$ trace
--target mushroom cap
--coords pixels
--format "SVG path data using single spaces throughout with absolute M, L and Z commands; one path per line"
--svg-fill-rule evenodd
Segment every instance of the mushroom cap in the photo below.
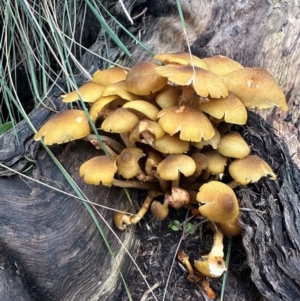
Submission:
M 236 96 L 232 93 L 229 93 L 227 97 L 223 98 L 213 98 L 206 102 L 199 103 L 197 107 L 199 110 L 204 112 L 218 119 L 223 119 L 228 123 L 238 124 L 241 125 L 246 124 L 248 115 L 245 106 L 241 100 Z
M 103 91 L 102 96 L 118 95 L 120 97 L 126 100 L 133 101 L 131 100 L 136 100 L 140 99 L 140 96 L 134 94 L 125 89 L 127 88 L 126 87 L 125 80 L 121 80 L 123 81 L 116 82 L 105 87 Z
M 178 87 L 170 87 L 170 88 L 157 94 L 156 98 L 155 99 L 156 103 L 163 109 L 171 107 L 176 106 L 179 104 L 179 97 L 181 96 L 182 92 Z
M 177 64 L 191 66 L 195 66 L 203 69 L 207 69 L 207 67 L 204 61 L 196 56 L 193 55 L 188 52 L 179 52 L 177 53 L 166 53 L 158 54 L 153 57 L 153 59 L 163 62 L 165 64 Z
M 81 96 L 83 101 L 86 102 L 92 103 L 99 99 L 101 97 L 105 87 L 102 85 L 90 81 L 85 83 L 80 87 L 79 86 L 78 91 L 76 90 L 61 96 L 63 102 L 68 103 L 78 100 L 80 100 L 80 94 Z
M 132 130 L 137 123 L 139 122 L 139 118 L 133 113 L 126 109 L 122 108 L 118 108 L 112 113 L 103 121 L 101 125 L 101 129 L 107 132 L 120 133 L 124 133 Z
M 108 96 L 104 96 L 99 99 L 95 102 L 93 103 L 89 111 L 91 118 L 94 122 L 101 116 L 104 108 L 108 108 L 108 107 L 112 110 L 113 110 L 117 109 L 121 104 L 121 106 L 127 101 L 120 98 L 116 95 L 112 95 Z
M 184 106 L 180 107 L 177 106 L 164 109 L 159 112 L 157 116 L 159 119 L 159 123 L 166 132 L 171 135 L 171 136 L 180 131 L 180 139 L 187 141 L 200 142 L 202 139 L 207 140 L 211 139 L 214 135 L 215 131 L 209 119 L 201 112 L 193 108 L 188 106 Z
M 145 172 L 149 175 L 153 175 L 156 171 L 157 166 L 164 158 L 161 153 L 157 152 L 153 150 L 149 150 L 151 151 L 147 152 L 147 156 L 145 164 Z
M 284 94 L 276 81 L 266 69 L 257 67 L 255 68 L 246 68 L 234 71 L 223 76 L 223 79 L 228 88 L 228 90 L 232 92 L 243 102 L 245 106 L 251 108 L 266 109 L 275 106 L 282 108 L 283 110 L 287 110 L 287 106 Z
M 117 173 L 126 179 L 128 179 L 132 178 L 137 175 L 137 173 L 141 170 L 138 162 L 141 157 L 145 156 L 145 155 L 142 149 L 134 147 L 130 147 L 132 148 L 126 148 L 116 157 L 116 161 L 117 167 L 118 168 Z
M 185 177 L 191 176 L 195 171 L 196 169 L 196 164 L 194 160 L 190 157 L 186 155 L 180 154 L 176 155 L 168 155 L 164 160 L 159 163 L 157 167 L 157 171 L 161 179 L 166 180 L 177 180 L 181 172 Z
M 126 77 L 125 83 L 126 85 L 126 89 L 132 93 L 139 95 L 148 95 L 156 92 L 162 88 L 167 84 L 167 80 L 165 77 L 158 75 L 155 71 L 155 69 L 158 65 L 152 62 L 146 61 L 142 61 L 135 64 L 129 71 Z
M 104 86 L 108 86 L 109 85 L 120 81 L 125 80 L 127 73 L 128 72 L 124 69 L 120 67 L 114 67 L 103 70 L 98 70 L 94 73 L 91 81 L 102 85 Z
M 155 69 L 158 74 L 162 76 L 166 77 L 172 82 L 178 85 L 185 86 L 192 84 L 196 92 L 199 96 L 206 97 L 210 96 L 214 98 L 226 97 L 228 94 L 228 90 L 225 84 L 221 78 L 211 72 L 201 68 L 196 67 L 179 65 L 169 64 L 170 65 L 156 67 Z
M 143 100 L 135 100 L 125 103 L 123 106 L 123 108 L 136 110 L 137 111 L 143 114 L 149 118 L 150 119 L 156 121 L 157 119 L 157 115 L 159 111 L 154 105 L 147 101 Z
M 249 155 L 251 150 L 247 143 L 243 138 L 238 132 L 233 131 L 226 134 L 222 137 L 221 138 L 220 143 L 218 148 L 218 152 L 225 156 L 234 158 L 238 158 L 240 159 L 245 157 Z
M 218 226 L 221 232 L 225 235 L 230 237 L 239 236 L 242 232 L 243 229 L 242 228 L 239 223 L 238 217 L 233 221 L 228 223 L 218 224 Z
M 215 150 L 208 150 L 202 153 L 206 156 L 207 162 L 207 168 L 206 168 L 210 173 L 215 175 L 219 175 L 224 173 L 225 167 L 227 164 L 227 157 L 224 156 L 217 151 Z
M 79 175 L 83 178 L 86 183 L 90 184 L 99 185 L 101 182 L 105 186 L 111 186 L 114 178 L 114 174 L 115 174 L 117 170 L 116 161 L 114 158 L 103 155 L 104 156 L 98 156 L 91 159 L 82 164 L 79 169 Z
M 115 212 L 113 218 L 115 226 L 120 230 L 126 230 L 127 226 L 132 224 L 130 216 L 123 212 Z
M 190 142 L 181 140 L 178 135 L 176 135 L 170 136 L 169 134 L 165 134 L 161 139 L 157 139 L 153 142 L 152 147 L 158 151 L 164 154 L 180 154 L 188 151 L 189 147 L 189 143 Z
M 268 176 L 273 180 L 275 180 L 276 176 L 271 167 L 262 159 L 256 155 L 250 155 L 241 159 L 235 159 L 229 166 L 229 173 L 232 178 L 237 182 L 241 184 L 246 185 L 250 183 L 255 183 L 263 177 Z
M 214 136 L 210 139 L 206 140 L 203 139 L 199 142 L 193 142 L 192 145 L 199 149 L 201 149 L 205 146 L 210 145 L 213 149 L 217 149 L 219 146 L 221 138 L 220 132 L 215 128 L 215 132 Z
M 147 140 L 140 136 L 143 136 L 143 133 L 147 132 L 151 134 L 152 142 L 156 139 L 161 139 L 166 134 L 159 123 L 156 122 L 151 120 L 144 119 L 139 122 L 133 129 L 130 134 L 129 139 L 131 143 L 135 143 L 138 141 L 144 143 L 149 143 L 149 142 L 148 138 Z
M 168 215 L 169 214 L 169 210 L 168 206 L 164 205 L 157 201 L 153 201 L 151 205 L 151 211 L 154 217 L 160 220 L 164 220 Z
M 204 205 L 200 206 L 199 211 L 202 215 L 206 217 L 211 221 L 218 223 L 226 223 L 234 221 L 237 217 L 239 213 L 239 208 L 238 201 L 234 192 L 230 187 L 223 183 L 218 181 L 212 181 L 202 185 L 199 190 L 196 197 L 197 201 Z
M 196 260 L 195 259 L 194 264 L 196 268 L 202 275 L 210 277 L 219 277 L 227 270 L 226 265 L 226 264 L 223 258 L 215 257 L 217 258 L 211 258 L 210 260 L 206 259 L 207 260 Z
M 244 68 L 241 64 L 234 60 L 228 57 L 221 55 L 216 55 L 211 57 L 201 59 L 205 62 L 206 66 L 207 64 L 207 69 L 213 73 L 217 75 L 222 76 L 226 74 L 236 70 L 242 69 Z
M 203 153 L 197 152 L 198 153 L 193 153 L 190 155 L 193 160 L 195 161 L 196 165 L 196 171 L 200 174 L 201 171 L 207 168 L 208 164 L 208 162 L 207 158 Z
M 44 143 L 47 145 L 59 144 L 78 139 L 82 138 L 88 135 L 91 131 L 90 125 L 87 117 L 84 111 L 75 109 L 71 110 L 62 111 L 56 114 L 45 123 L 35 135 L 34 138 L 36 141 L 44 137 Z

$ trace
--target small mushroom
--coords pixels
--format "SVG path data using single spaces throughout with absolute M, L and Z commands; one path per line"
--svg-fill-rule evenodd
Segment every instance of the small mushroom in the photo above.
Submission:
M 206 146 L 210 145 L 213 149 L 217 149 L 219 146 L 221 138 L 221 135 L 219 131 L 215 128 L 214 127 L 215 132 L 214 136 L 210 139 L 206 140 L 202 139 L 200 142 L 196 142 L 190 143 L 194 146 L 199 149 L 201 149 L 205 147 Z
M 152 147 L 158 151 L 164 154 L 181 154 L 187 152 L 189 148 L 189 143 L 190 142 L 181 140 L 178 135 L 176 135 L 170 136 L 169 134 L 165 134 L 162 138 L 154 140 Z
M 181 140 L 197 142 L 200 142 L 202 139 L 207 140 L 211 139 L 214 135 L 215 131 L 209 119 L 201 112 L 193 108 L 188 106 L 184 106 L 180 107 L 177 106 L 164 109 L 159 112 L 157 116 L 159 119 L 159 124 L 161 125 L 165 132 L 172 136 L 178 132 L 180 132 L 179 136 Z
M 222 233 L 226 236 L 232 237 L 239 236 L 242 232 L 242 228 L 239 223 L 239 215 L 234 221 L 226 223 L 218 224 L 218 227 Z
M 229 166 L 229 172 L 230 176 L 234 179 L 236 183 L 230 183 L 230 186 L 234 188 L 236 186 L 240 184 L 245 185 L 250 183 L 254 183 L 258 181 L 263 177 L 269 176 L 271 180 L 276 180 L 276 175 L 268 164 L 268 163 L 256 155 L 250 155 L 240 159 L 235 159 Z
M 134 127 L 139 121 L 139 118 L 133 113 L 126 109 L 122 108 L 118 108 L 112 113 L 103 121 L 101 125 L 101 129 L 107 132 L 118 133 L 123 133 L 131 131 Z
M 223 79 L 228 88 L 228 90 L 235 94 L 244 104 L 247 107 L 251 108 L 266 109 L 275 106 L 282 108 L 283 110 L 287 110 L 287 106 L 284 94 L 276 81 L 266 69 L 257 67 L 255 68 L 246 68 L 234 71 L 227 74 L 223 76 Z
M 167 79 L 159 75 L 155 72 L 155 69 L 158 65 L 152 62 L 146 61 L 142 61 L 135 64 L 129 71 L 125 80 L 126 89 L 132 93 L 139 95 L 148 95 L 157 92 L 167 84 Z
M 224 120 L 228 123 L 243 125 L 247 122 L 248 115 L 245 106 L 241 100 L 236 96 L 232 93 L 229 92 L 228 96 L 224 98 L 213 98 L 206 102 L 199 103 L 197 107 L 199 110 L 204 112 L 220 120 L 224 118 Z
M 137 174 L 142 172 L 138 160 L 146 155 L 145 154 L 142 149 L 136 147 L 132 147 L 130 148 L 125 148 L 116 158 L 116 162 L 118 170 L 117 173 L 126 179 L 130 179 L 136 176 Z
M 78 100 L 80 100 L 80 95 L 84 102 L 87 102 L 92 103 L 99 99 L 102 95 L 104 88 L 105 87 L 101 85 L 90 81 L 85 83 L 80 87 L 76 90 L 64 95 L 61 95 L 63 102 L 67 103 L 72 102 Z
M 210 96 L 214 98 L 226 97 L 228 95 L 228 91 L 226 86 L 220 77 L 204 69 L 198 67 L 188 66 L 169 64 L 170 65 L 155 67 L 156 73 L 162 76 L 166 77 L 172 82 L 178 85 L 183 86 L 188 86 L 192 84 L 196 92 L 199 96 L 206 97 Z
M 229 157 L 234 158 L 238 158 L 240 159 L 245 157 L 249 155 L 251 150 L 247 143 L 243 138 L 238 132 L 233 131 L 226 134 L 221 138 L 220 143 L 218 148 L 218 152 L 223 155 Z
M 127 90 L 126 87 L 125 80 L 123 80 L 109 85 L 104 88 L 102 95 L 103 96 L 117 95 L 121 98 L 129 101 L 136 100 L 140 99 L 140 96 L 132 93 Z
M 226 223 L 234 221 L 237 217 L 239 213 L 239 208 L 238 201 L 234 192 L 229 186 L 221 182 L 217 181 L 212 181 L 202 185 L 199 190 L 196 197 L 198 202 L 202 204 L 199 208 L 199 212 L 206 217 L 211 221 L 218 223 Z
M 167 90 L 163 91 L 158 94 L 157 95 L 155 99 L 156 103 L 163 109 L 171 107 L 176 106 L 179 104 L 179 97 L 181 96 L 182 92 L 182 91 L 180 88 L 171 86 Z
M 94 73 L 91 81 L 102 85 L 104 86 L 108 86 L 109 85 L 120 81 L 125 80 L 127 73 L 128 72 L 124 69 L 120 67 L 114 67 L 103 70 L 98 70 Z
M 159 220 L 163 220 L 168 216 L 169 212 L 168 204 L 165 201 L 163 204 L 158 201 L 153 201 L 151 205 L 151 211 L 153 215 L 153 216 Z
M 36 141 L 44 137 L 44 143 L 47 145 L 59 144 L 78 139 L 82 138 L 88 135 L 91 131 L 90 125 L 87 117 L 85 112 L 81 110 L 74 109 L 70 110 L 62 111 L 56 114 L 45 123 L 35 135 L 34 138 Z
M 154 105 L 147 101 L 143 100 L 135 100 L 125 103 L 123 106 L 123 108 L 134 110 L 140 113 L 141 113 L 150 119 L 154 121 L 158 120 L 157 119 L 157 115 L 159 111 Z
M 226 167 L 228 158 L 224 156 L 217 151 L 215 150 L 208 150 L 203 152 L 203 154 L 206 156 L 207 164 L 206 170 L 210 173 L 214 175 L 218 175 L 221 178 L 225 170 L 225 165 Z
M 196 260 L 195 259 L 194 264 L 196 268 L 202 275 L 210 277 L 220 277 L 227 269 L 226 264 L 224 260 L 223 243 L 223 235 L 221 231 L 216 227 L 216 228 L 213 239 L 214 240 L 212 248 L 209 254 L 205 256 L 202 256 L 202 260 Z

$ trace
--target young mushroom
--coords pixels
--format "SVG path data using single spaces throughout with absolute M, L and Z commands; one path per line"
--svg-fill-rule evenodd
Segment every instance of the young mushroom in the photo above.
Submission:
M 102 84 L 100 85 L 106 86 L 120 81 L 125 80 L 127 73 L 128 72 L 124 69 L 120 67 L 113 67 L 108 69 L 102 70 L 98 70 L 94 73 L 91 81 L 95 83 Z
M 220 277 L 227 269 L 226 264 L 224 260 L 223 243 L 223 233 L 219 230 L 217 226 L 215 226 L 213 240 L 213 245 L 211 250 L 209 254 L 205 256 L 202 256 L 201 260 L 196 260 L 195 259 L 194 264 L 196 268 L 202 275 L 210 277 Z
M 91 129 L 86 113 L 82 110 L 72 109 L 74 110 L 70 110 L 62 111 L 56 114 L 46 122 L 34 136 L 35 141 L 39 140 L 44 136 L 44 143 L 47 145 L 60 144 L 74 140 L 82 138 L 91 133 Z
M 237 217 L 239 213 L 239 206 L 238 201 L 234 192 L 230 187 L 223 183 L 218 181 L 212 181 L 202 185 L 199 190 L 196 197 L 198 202 L 200 203 L 199 211 L 202 215 L 206 217 L 211 221 L 218 223 L 224 223 L 233 222 Z

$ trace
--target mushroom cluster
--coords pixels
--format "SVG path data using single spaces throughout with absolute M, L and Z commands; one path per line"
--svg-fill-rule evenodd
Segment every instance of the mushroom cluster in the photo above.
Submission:
M 262 159 L 251 153 L 251 149 L 239 132 L 233 130 L 233 125 L 244 125 L 247 121 L 247 108 L 265 109 L 276 106 L 286 110 L 287 106 L 283 92 L 273 77 L 263 68 L 247 68 L 227 57 L 219 55 L 202 59 L 187 53 L 166 53 L 155 55 L 152 61 L 137 62 L 128 72 L 120 66 L 95 72 L 91 80 L 77 90 L 62 96 L 63 102 L 85 101 L 89 106 L 89 117 L 82 109 L 73 109 L 60 112 L 42 126 L 34 138 L 38 140 L 44 137 L 44 142 L 49 145 L 63 143 L 78 139 L 83 139 L 92 143 L 95 147 L 105 149 L 107 154 L 93 158 L 79 166 L 79 175 L 89 184 L 109 186 L 130 187 L 148 190 L 148 194 L 139 212 L 135 215 L 116 213 L 113 219 L 117 228 L 123 230 L 129 225 L 139 222 L 149 208 L 155 217 L 162 220 L 167 217 L 170 207 L 178 208 L 183 207 L 196 211 L 211 221 L 218 229 L 214 236 L 215 242 L 210 253 L 194 263 L 195 267 L 205 276 L 218 277 L 227 269 L 223 257 L 223 235 L 238 235 L 241 231 L 238 223 L 239 209 L 239 202 L 233 189 L 239 185 L 246 185 L 257 181 L 262 177 L 268 176 L 275 181 L 276 176 L 271 167 Z M 90 130 L 93 122 L 98 131 L 97 135 Z M 163 202 L 154 199 L 164 194 Z M 118 139 L 113 138 L 109 133 L 118 134 Z

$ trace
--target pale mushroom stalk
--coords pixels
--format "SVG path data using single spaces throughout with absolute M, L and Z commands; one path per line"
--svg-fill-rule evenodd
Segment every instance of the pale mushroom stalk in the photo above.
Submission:
M 126 181 L 115 179 L 113 179 L 112 184 L 114 186 L 116 186 L 124 188 L 132 188 L 148 190 L 160 190 L 160 187 L 158 183 L 156 182 L 143 182 L 134 180 L 130 181 Z
M 193 84 L 187 86 L 183 86 L 182 89 L 182 94 L 179 98 L 179 106 L 186 106 L 186 105 L 190 106 L 194 106 L 195 103 L 197 99 L 195 97 L 195 91 L 192 85 Z
M 149 208 L 151 203 L 155 197 L 161 195 L 161 192 L 153 190 L 149 190 L 148 194 L 143 203 L 142 206 L 136 215 L 130 216 L 124 213 L 118 212 L 117 211 L 114 215 L 114 222 L 116 226 L 119 230 L 125 230 L 127 226 L 128 225 L 135 224 L 139 222 L 144 216 Z
M 100 138 L 105 145 L 106 146 L 110 147 L 112 150 L 118 154 L 122 152 L 122 151 L 125 147 L 121 144 L 115 140 L 109 137 L 101 135 L 99 135 Z M 101 149 L 101 146 L 95 134 L 90 134 L 82 138 L 82 140 L 90 142 L 98 149 Z
M 186 267 L 188 271 L 189 274 L 192 275 L 194 274 L 194 271 L 192 266 L 189 260 L 189 256 L 182 250 L 180 250 L 177 255 L 178 260 L 183 263 Z

